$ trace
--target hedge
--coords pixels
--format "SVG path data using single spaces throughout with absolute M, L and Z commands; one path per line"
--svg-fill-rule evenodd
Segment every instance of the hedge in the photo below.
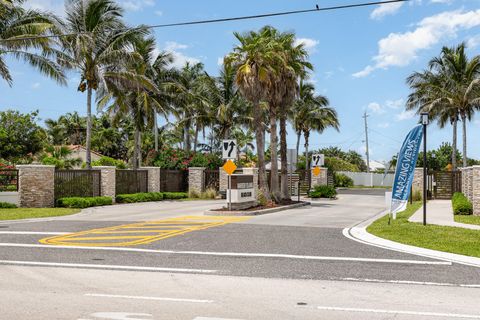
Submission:
M 335 188 L 330 186 L 322 185 L 318 185 L 313 188 L 313 190 L 309 192 L 309 197 L 312 198 L 335 198 L 337 194 L 337 192 Z
M 149 193 L 145 193 L 125 194 L 121 194 L 116 196 L 116 202 L 119 203 L 132 203 L 143 202 L 160 201 L 164 199 L 163 193 L 157 192 L 151 192 Z
M 128 203 L 149 202 L 165 200 L 174 200 L 187 198 L 189 196 L 185 193 L 181 192 L 163 192 L 165 193 L 157 192 L 151 192 L 147 193 L 125 194 L 116 195 L 116 203 Z
M 458 192 L 453 195 L 452 200 L 452 204 L 453 210 L 455 215 L 472 215 L 473 213 L 473 206 L 466 196 L 461 193 L 458 193 Z
M 344 174 L 340 173 L 335 173 L 334 179 L 335 181 L 335 186 L 338 187 L 348 188 L 354 186 L 354 182 L 353 179 Z
M 4 202 L 0 202 L 0 209 L 11 209 L 16 208 L 18 207 L 14 204 Z
M 76 208 L 81 208 L 79 209 L 91 207 L 100 206 L 112 205 L 112 198 L 108 197 L 64 197 L 66 198 L 61 198 L 57 200 L 57 207 Z

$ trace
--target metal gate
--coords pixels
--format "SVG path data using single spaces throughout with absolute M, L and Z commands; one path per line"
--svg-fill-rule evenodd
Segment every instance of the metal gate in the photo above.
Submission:
M 101 192 L 101 174 L 100 170 L 56 170 L 54 174 L 54 196 L 55 200 L 66 197 L 91 197 L 100 196 Z
M 432 173 L 434 183 L 433 184 L 433 195 L 434 199 L 444 199 L 448 200 L 452 198 L 453 194 L 456 192 L 461 192 L 462 186 L 462 178 L 461 171 L 437 171 Z
M 148 170 L 116 170 L 116 194 L 126 194 L 143 193 L 148 192 Z
M 174 170 L 160 169 L 160 192 L 188 192 L 188 170 Z
M 204 172 L 204 176 L 205 190 L 209 189 L 213 189 L 217 191 L 219 191 L 220 183 L 219 169 L 215 169 L 217 170 L 205 170 Z

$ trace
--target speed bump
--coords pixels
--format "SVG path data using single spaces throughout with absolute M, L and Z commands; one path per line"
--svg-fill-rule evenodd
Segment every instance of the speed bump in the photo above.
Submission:
M 39 240 L 41 244 L 70 246 L 99 247 L 114 247 L 133 246 L 145 244 L 195 231 L 221 226 L 226 224 L 244 221 L 250 217 L 198 216 L 184 216 L 182 217 L 174 218 L 157 221 L 152 221 L 95 229 L 89 230 L 63 235 L 50 237 Z

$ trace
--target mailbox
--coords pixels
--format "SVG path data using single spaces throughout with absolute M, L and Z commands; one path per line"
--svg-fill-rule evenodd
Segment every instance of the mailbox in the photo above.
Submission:
M 231 182 L 231 190 L 227 190 L 227 202 L 229 202 L 231 197 L 232 210 L 245 209 L 256 205 L 256 197 L 253 180 L 254 176 L 252 175 L 234 174 L 230 176 Z

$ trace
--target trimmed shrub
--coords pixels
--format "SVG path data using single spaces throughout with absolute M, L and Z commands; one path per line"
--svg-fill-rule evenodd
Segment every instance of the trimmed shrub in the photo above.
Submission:
M 318 185 L 314 186 L 313 190 L 309 192 L 309 197 L 312 198 L 335 198 L 337 194 L 337 192 L 335 188 L 330 186 L 322 185 Z
M 102 156 L 99 160 L 95 161 L 92 162 L 92 166 L 114 166 L 118 169 L 125 169 L 127 168 L 127 164 L 124 161 L 115 159 L 110 157 L 104 156 Z M 84 168 L 86 165 L 87 164 L 84 164 Z
M 188 194 L 183 192 L 164 192 L 163 195 L 164 199 L 167 200 L 175 200 L 188 198 Z
M 17 205 L 9 203 L 4 202 L 0 202 L 0 209 L 8 209 L 17 208 Z
M 339 173 L 335 173 L 335 186 L 338 187 L 342 187 L 347 188 L 352 187 L 354 186 L 354 182 L 352 178 L 349 177 L 344 174 Z
M 81 209 L 90 207 L 101 206 L 112 205 L 112 199 L 109 197 L 67 197 L 65 198 L 61 198 L 57 200 L 57 206 L 60 207 L 73 208 L 77 208 Z
M 472 204 L 464 194 L 458 192 L 453 195 L 452 200 L 452 204 L 453 210 L 455 215 L 472 215 L 473 213 L 473 206 Z
M 125 194 L 121 194 L 116 196 L 116 202 L 119 203 L 132 203 L 147 202 L 151 202 L 160 201 L 164 199 L 164 194 L 160 192 L 149 192 L 151 193 L 147 193 Z

